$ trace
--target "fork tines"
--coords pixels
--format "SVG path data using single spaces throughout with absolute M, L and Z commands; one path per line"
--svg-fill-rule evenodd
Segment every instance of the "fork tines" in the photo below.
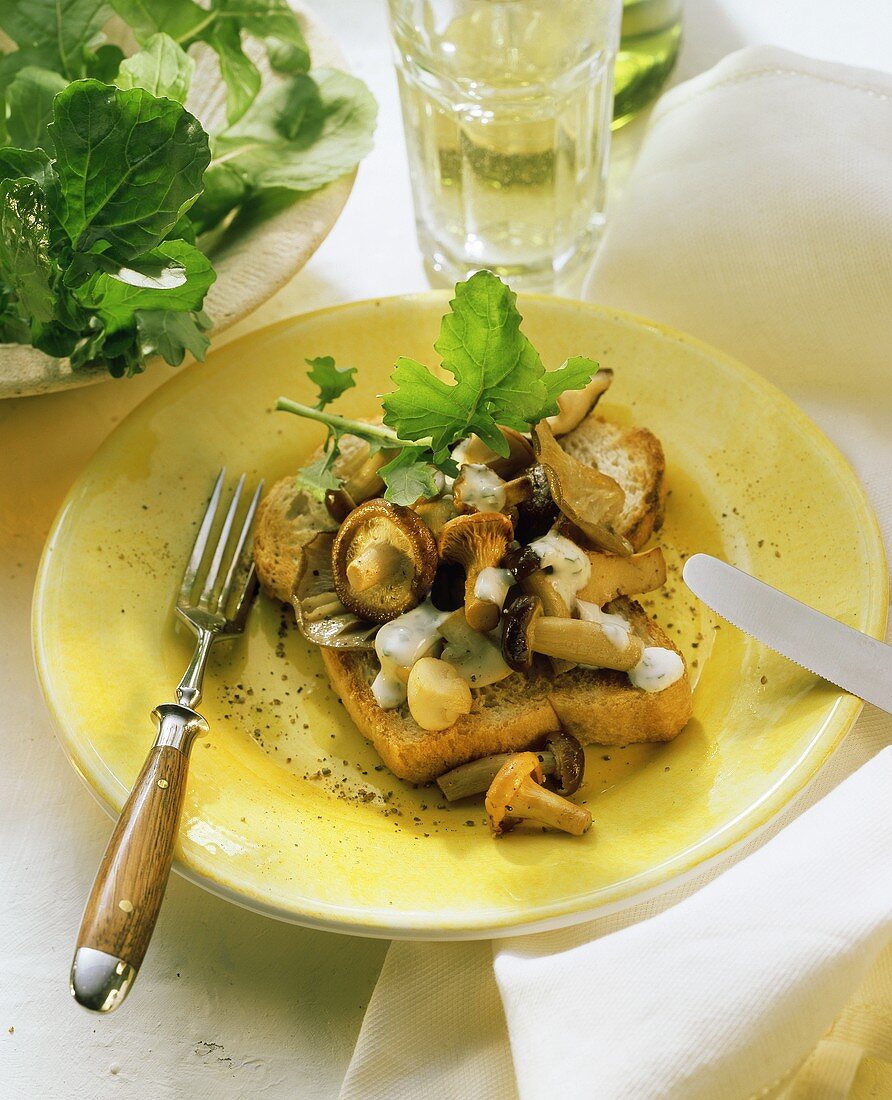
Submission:
M 177 606 L 181 612 L 199 610 L 226 620 L 226 627 L 241 630 L 256 584 L 248 539 L 263 487 L 263 481 L 259 482 L 239 524 L 237 518 L 246 480 L 244 473 L 238 480 L 227 505 L 223 503 L 225 468 L 219 472 L 199 527 L 178 595 Z M 243 578 L 231 615 L 226 614 L 236 592 L 236 580 Z M 204 578 L 199 595 L 194 594 L 202 574 Z

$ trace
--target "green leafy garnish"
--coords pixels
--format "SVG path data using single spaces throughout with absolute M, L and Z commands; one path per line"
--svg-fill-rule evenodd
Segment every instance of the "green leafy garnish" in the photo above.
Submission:
M 442 357 L 442 368 L 456 380 L 449 384 L 417 361 L 400 356 L 391 378 L 397 389 L 383 396 L 384 426 L 370 425 L 323 411 L 327 400 L 315 408 L 280 398 L 276 408 L 326 423 L 329 433 L 325 457 L 300 473 L 301 484 L 321 500 L 327 490 L 340 486 L 332 470 L 342 434 L 353 434 L 375 448 L 397 449 L 397 454 L 381 470 L 388 500 L 407 505 L 437 495 L 437 472 L 453 476 L 457 471 L 449 449 L 474 433 L 500 455 L 507 456 L 510 448 L 501 428 L 525 432 L 541 419 L 558 412 L 557 399 L 564 391 L 584 388 L 599 368 L 597 363 L 583 356 L 570 357 L 558 370 L 547 372 L 531 343 L 520 330 L 521 317 L 516 307 L 516 295 L 493 272 L 481 271 L 456 286 L 449 313 L 444 316 L 435 348 Z M 335 370 L 333 359 L 326 369 Z
M 320 410 L 347 390 L 356 384 L 353 376 L 356 371 L 356 367 L 338 368 L 335 364 L 335 360 L 330 356 L 304 360 L 312 368 L 308 373 L 308 378 L 319 388 L 319 399 L 316 406 Z
M 122 89 L 139 87 L 157 97 L 164 97 L 184 104 L 190 87 L 195 66 L 194 60 L 168 35 L 159 33 L 150 36 L 142 50 L 121 62 L 115 82 Z
M 353 169 L 370 146 L 377 108 L 363 83 L 345 73 L 311 69 L 299 17 L 281 0 L 0 0 L 0 28 L 18 47 L 0 57 L 0 342 L 30 343 L 51 356 L 68 357 L 75 370 L 104 364 L 115 377 L 140 372 L 151 354 L 177 366 L 188 352 L 203 359 L 210 322 L 202 307 L 215 273 L 204 251 L 219 238 L 197 239 L 208 230 L 222 231 L 235 218 L 244 229 Z M 212 135 L 184 108 L 196 65 L 188 50 L 203 44 L 215 52 L 226 89 L 226 124 Z M 129 56 L 103 36 L 113 14 L 124 20 L 140 48 Z M 264 80 L 253 60 L 261 43 L 274 74 Z

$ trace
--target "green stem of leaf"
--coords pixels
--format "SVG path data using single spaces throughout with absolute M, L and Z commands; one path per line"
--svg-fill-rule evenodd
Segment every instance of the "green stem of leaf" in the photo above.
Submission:
M 284 397 L 279 397 L 275 406 L 277 410 L 290 412 L 303 417 L 320 422 L 339 433 L 347 433 L 366 440 L 379 442 L 388 447 L 409 447 L 430 446 L 431 440 L 408 441 L 400 439 L 394 431 L 384 425 L 377 425 L 341 416 L 298 403 Z

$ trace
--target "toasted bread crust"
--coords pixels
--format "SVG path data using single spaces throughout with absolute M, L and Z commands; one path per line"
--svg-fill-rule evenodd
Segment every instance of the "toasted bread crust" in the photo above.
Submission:
M 405 704 L 392 710 L 381 710 L 369 689 L 379 667 L 374 652 L 322 648 L 322 656 L 330 681 L 357 727 L 372 743 L 386 765 L 400 778 L 423 784 L 464 762 L 496 753 L 527 750 L 539 744 L 545 734 L 562 726 L 583 742 L 618 746 L 643 741 L 669 741 L 679 733 L 691 715 L 691 689 L 687 675 L 661 692 L 646 692 L 633 686 L 625 674 L 608 670 L 575 669 L 554 678 L 549 663 L 538 658 L 529 674 L 517 673 L 485 689 L 474 690 L 474 709 L 446 730 L 431 732 L 420 729 Z M 620 609 L 649 644 L 677 650 L 662 630 L 649 620 L 639 604 L 624 600 Z

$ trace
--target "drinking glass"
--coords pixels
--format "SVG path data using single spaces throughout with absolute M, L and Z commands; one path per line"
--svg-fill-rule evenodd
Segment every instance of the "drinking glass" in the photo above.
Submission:
M 450 283 L 480 268 L 489 268 L 520 287 L 547 290 L 590 256 L 602 231 L 612 113 L 613 74 L 621 20 L 621 0 L 389 0 L 390 14 L 420 248 L 436 281 Z

